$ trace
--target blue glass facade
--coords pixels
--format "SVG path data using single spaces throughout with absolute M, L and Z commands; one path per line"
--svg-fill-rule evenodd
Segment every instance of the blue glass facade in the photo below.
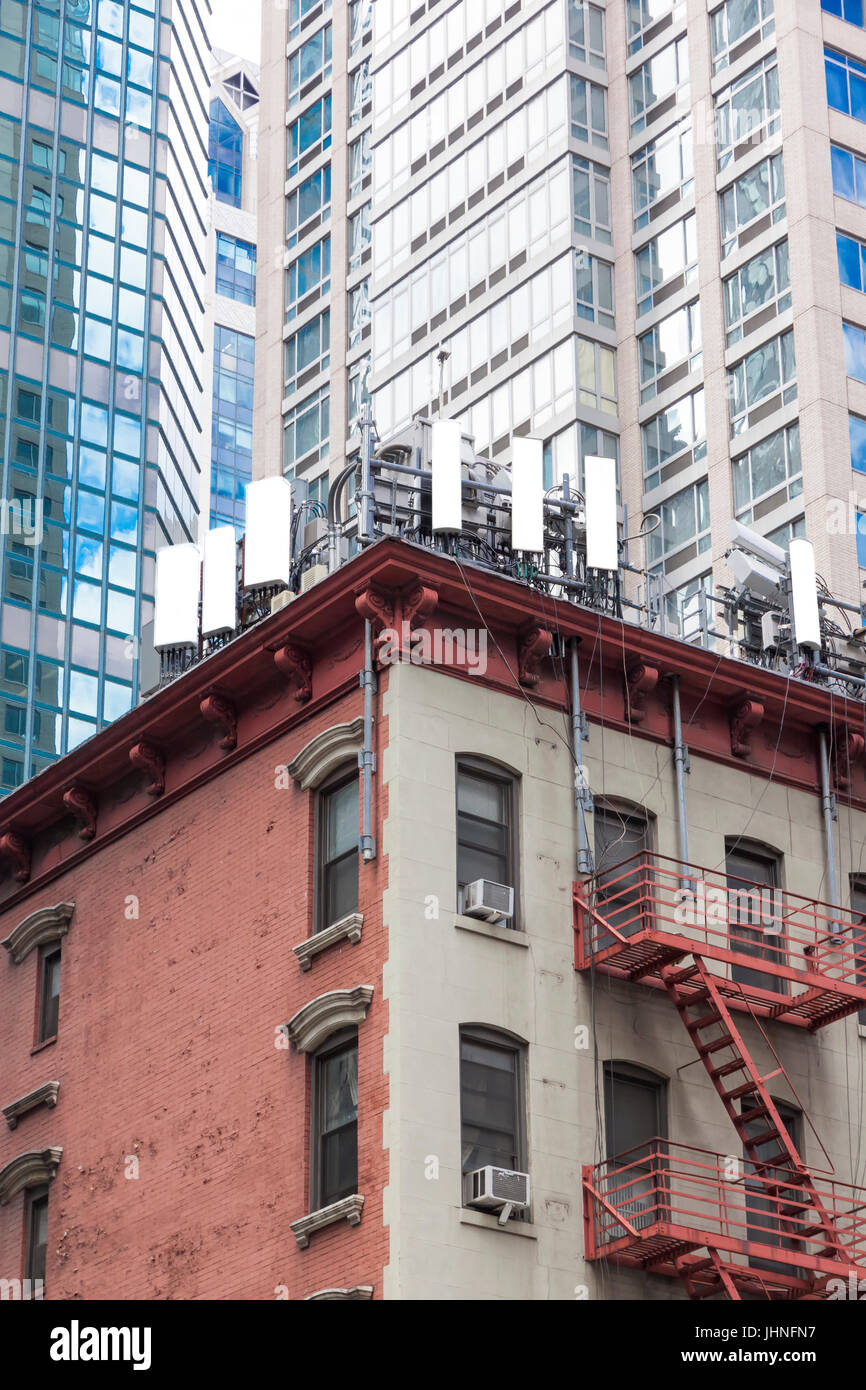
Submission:
M 220 98 L 214 98 L 210 105 L 209 152 L 209 174 L 217 199 L 236 207 L 242 206 L 243 130 Z
M 233 525 L 239 533 L 243 530 L 245 489 L 252 476 L 252 433 L 255 338 L 216 324 L 214 347 L 213 456 L 211 491 L 211 525 Z
M 197 323 L 173 324 L 164 223 L 174 218 L 178 242 L 198 239 L 193 202 L 181 211 L 167 189 L 176 155 L 167 147 L 175 66 L 169 41 L 158 59 L 159 0 L 44 0 L 44 4 L 4 0 L 0 12 L 0 70 L 16 84 L 15 98 L 0 116 L 0 361 L 0 448 L 2 455 L 0 666 L 0 792 L 6 792 L 122 714 L 136 699 L 142 609 L 152 598 L 153 554 L 158 543 L 191 535 L 195 522 L 195 448 L 203 375 L 194 340 Z M 206 110 L 200 97 L 201 131 L 186 131 L 188 149 L 201 145 L 200 193 L 204 196 Z M 204 73 L 206 42 L 195 0 L 180 0 L 198 26 L 201 48 L 190 61 Z M 187 409 L 167 426 L 168 410 L 185 395 Z M 188 303 L 188 287 L 176 282 L 173 296 Z M 196 89 L 186 75 L 192 110 Z

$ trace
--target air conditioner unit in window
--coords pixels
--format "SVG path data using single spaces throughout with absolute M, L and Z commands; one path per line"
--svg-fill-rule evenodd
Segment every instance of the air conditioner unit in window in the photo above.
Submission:
M 513 1210 L 526 1210 L 530 1201 L 530 1180 L 528 1174 L 487 1166 L 465 1174 L 463 1178 L 463 1196 L 464 1204 L 478 1209 L 499 1212 L 501 1225 L 508 1220 Z
M 480 879 L 466 885 L 463 891 L 463 914 L 492 922 L 513 918 L 514 913 L 514 891 L 512 887 L 483 879 Z

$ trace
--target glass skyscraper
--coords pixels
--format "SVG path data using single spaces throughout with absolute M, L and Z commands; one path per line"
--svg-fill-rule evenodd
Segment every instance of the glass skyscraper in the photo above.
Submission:
M 208 474 L 201 465 L 211 386 L 204 309 L 207 231 L 208 43 L 201 0 L 174 0 L 165 19 L 158 0 L 39 0 L 1 0 L 0 17 L 0 441 L 2 456 L 0 660 L 0 792 L 7 792 L 126 711 L 137 698 L 140 632 L 151 612 L 155 548 L 194 538 Z

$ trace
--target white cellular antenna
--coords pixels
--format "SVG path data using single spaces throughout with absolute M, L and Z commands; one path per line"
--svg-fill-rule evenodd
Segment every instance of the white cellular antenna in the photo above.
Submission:
M 199 606 L 201 563 L 199 548 L 193 544 L 181 544 L 160 549 L 156 556 L 154 631 L 154 647 L 159 651 L 198 647 L 199 635 Z
M 792 538 L 789 545 L 792 621 L 794 638 L 798 647 L 817 651 L 822 648 L 814 550 L 812 543 L 804 538 Z
M 237 579 L 236 568 L 237 546 L 234 529 L 228 525 L 208 530 L 203 539 L 201 627 L 203 639 L 233 632 L 237 625 Z
M 588 568 L 612 571 L 617 571 L 619 564 L 616 481 L 616 462 L 611 458 L 596 456 L 587 456 L 584 461 L 584 487 L 586 526 L 586 563 Z
M 512 547 L 516 550 L 538 553 L 544 551 L 544 536 L 543 441 L 524 437 L 515 437 L 513 441 L 512 486 Z
M 458 421 L 438 420 L 432 423 L 432 531 L 460 532 L 463 524 L 462 495 L 462 427 Z
M 291 485 L 284 477 L 272 476 L 246 485 L 246 525 L 244 555 L 244 588 L 248 590 L 275 587 L 289 587 L 291 574 L 292 546 L 292 506 Z

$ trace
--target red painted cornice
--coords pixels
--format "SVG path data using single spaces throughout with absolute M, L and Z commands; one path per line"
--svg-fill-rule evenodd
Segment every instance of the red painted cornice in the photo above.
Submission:
M 589 715 L 648 737 L 670 741 L 664 677 L 679 676 L 687 734 L 691 721 L 726 723 L 730 706 L 748 699 L 763 707 L 763 728 L 777 729 L 784 709 L 785 728 L 792 737 L 825 725 L 862 735 L 866 726 L 862 703 L 831 695 L 823 688 L 724 657 L 548 597 L 511 578 L 464 564 L 420 546 L 385 538 L 304 594 L 242 635 L 11 794 L 0 809 L 0 833 L 34 837 L 68 814 L 71 801 L 81 802 L 80 789 L 95 796 L 141 767 L 142 797 L 150 780 L 143 760 L 131 764 L 129 751 L 143 744 L 157 750 L 168 766 L 227 704 L 240 713 L 259 704 L 273 713 L 246 728 L 241 720 L 238 745 L 213 758 L 208 774 L 216 776 L 263 743 L 351 686 L 350 676 L 363 665 L 363 648 L 353 637 L 361 626 L 355 598 L 369 589 L 399 593 L 422 584 L 437 595 L 437 610 L 416 622 L 434 626 L 437 612 L 453 626 L 490 628 L 508 658 L 486 676 L 473 675 L 473 681 L 513 691 L 520 634 L 530 624 L 581 642 L 581 679 L 591 686 L 594 672 L 603 680 L 596 711 L 590 690 L 585 706 Z M 658 686 L 649 696 L 647 724 L 636 724 L 634 708 L 624 711 L 622 689 L 634 665 L 643 665 L 658 673 Z M 298 704 L 286 672 L 291 663 L 274 659 L 289 646 L 308 656 L 314 674 L 310 704 Z M 548 676 L 531 694 L 532 702 L 562 709 L 567 699 L 561 680 Z M 812 762 L 792 781 L 808 785 Z M 232 742 L 230 725 L 220 723 L 216 733 Z M 717 742 L 711 755 L 735 762 Z M 200 784 L 205 773 L 190 769 L 189 784 Z M 859 782 L 854 794 L 857 801 L 866 791 L 866 783 Z M 98 822 L 92 849 L 104 840 Z M 131 802 L 128 820 L 142 818 Z M 175 781 L 170 799 L 175 799 L 182 787 Z

